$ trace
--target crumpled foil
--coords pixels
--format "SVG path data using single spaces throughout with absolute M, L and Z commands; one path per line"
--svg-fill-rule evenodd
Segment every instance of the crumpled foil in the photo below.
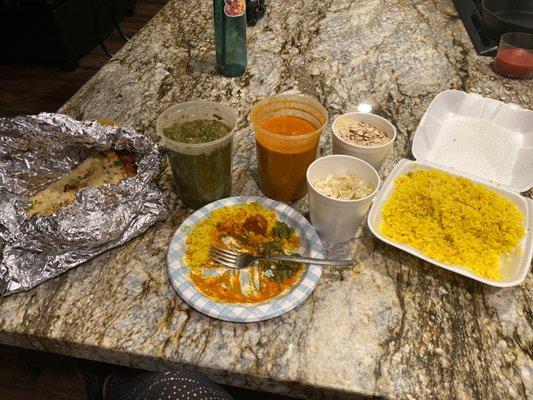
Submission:
M 94 122 L 82 122 L 60 114 L 42 113 L 36 116 L 22 116 L 0 119 L 0 297 L 32 288 L 103 252 L 126 242 L 143 232 L 154 223 L 167 217 L 171 206 L 169 199 L 156 187 L 154 180 L 163 169 L 162 152 L 147 138 L 131 129 L 117 126 L 103 126 Z M 123 180 L 119 184 L 84 188 L 79 191 L 73 203 L 60 209 L 50 217 L 38 215 L 28 218 L 26 212 L 28 198 L 58 179 L 96 151 L 104 151 L 112 148 L 118 150 L 128 150 L 132 152 L 137 166 L 137 175 Z

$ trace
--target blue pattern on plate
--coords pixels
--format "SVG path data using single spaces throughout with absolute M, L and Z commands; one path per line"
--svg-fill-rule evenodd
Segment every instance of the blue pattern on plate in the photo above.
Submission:
M 318 282 L 322 273 L 322 266 L 309 265 L 301 280 L 289 293 L 262 303 L 246 305 L 218 302 L 210 299 L 198 291 L 189 277 L 189 269 L 184 263 L 184 257 L 186 250 L 185 239 L 199 221 L 205 218 L 215 209 L 229 205 L 241 204 L 249 202 L 257 202 L 276 212 L 278 218 L 297 230 L 301 240 L 301 247 L 304 251 L 304 255 L 320 258 L 324 257 L 323 247 L 316 231 L 304 217 L 286 204 L 265 197 L 243 196 L 218 200 L 203 207 L 188 217 L 179 227 L 171 240 L 167 256 L 169 277 L 172 285 L 185 302 L 197 310 L 205 314 L 218 319 L 237 322 L 253 322 L 269 319 L 283 314 L 293 309 L 300 304 L 311 294 Z

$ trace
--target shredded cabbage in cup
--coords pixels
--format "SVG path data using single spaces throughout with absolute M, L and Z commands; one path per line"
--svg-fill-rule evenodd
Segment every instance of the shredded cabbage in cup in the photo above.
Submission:
M 356 173 L 352 172 L 336 175 L 329 175 L 322 179 L 316 179 L 312 186 L 320 193 L 331 198 L 343 200 L 356 200 L 367 196 L 372 193 L 373 189 L 368 183 L 358 178 Z

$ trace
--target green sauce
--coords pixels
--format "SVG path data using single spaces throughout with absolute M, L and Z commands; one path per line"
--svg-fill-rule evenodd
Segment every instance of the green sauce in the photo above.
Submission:
M 219 121 L 211 120 L 194 120 L 192 121 L 177 121 L 171 126 L 164 129 L 163 130 L 164 135 L 170 139 L 184 143 L 195 144 L 211 142 L 221 138 L 230 132 L 231 128 Z
M 178 193 L 184 204 L 191 208 L 196 209 L 221 198 L 231 196 L 232 144 L 231 139 L 228 143 L 216 146 L 212 149 L 198 152 L 200 154 L 187 154 L 187 152 L 177 152 L 166 148 Z M 179 121 L 162 131 L 165 136 L 177 142 L 192 144 L 199 144 L 213 141 L 226 136 L 232 129 L 220 121 L 206 120 L 185 121 Z

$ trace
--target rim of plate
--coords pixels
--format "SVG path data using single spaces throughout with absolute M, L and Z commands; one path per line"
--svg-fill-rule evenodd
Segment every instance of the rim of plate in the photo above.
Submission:
M 298 212 L 286 204 L 265 197 L 251 196 L 236 196 L 215 201 L 201 208 L 185 219 L 175 232 L 170 242 L 167 257 L 167 271 L 171 284 L 181 298 L 189 305 L 198 311 L 211 317 L 227 321 L 238 322 L 255 322 L 274 318 L 290 311 L 305 301 L 317 285 L 322 273 L 322 266 L 309 265 L 299 282 L 292 290 L 284 295 L 256 305 L 248 305 L 225 303 L 215 301 L 202 294 L 191 281 L 188 276 L 189 270 L 183 260 L 186 251 L 185 240 L 188 235 L 196 224 L 207 217 L 214 210 L 224 206 L 242 204 L 250 202 L 257 202 L 276 212 L 278 218 L 297 230 L 303 247 L 311 257 L 324 258 L 323 246 L 316 231 L 308 221 Z

